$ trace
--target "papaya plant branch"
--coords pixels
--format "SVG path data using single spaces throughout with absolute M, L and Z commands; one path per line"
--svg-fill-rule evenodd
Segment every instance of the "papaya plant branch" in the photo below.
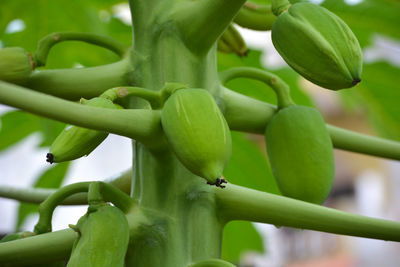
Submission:
M 126 52 L 128 47 L 122 43 L 110 37 L 91 33 L 77 32 L 57 32 L 48 35 L 39 41 L 38 48 L 34 56 L 35 57 L 36 65 L 37 67 L 46 65 L 47 57 L 52 47 L 57 44 L 64 41 L 80 41 L 103 47 L 112 51 L 118 55 L 118 56 L 123 57 Z
M 303 229 L 314 230 L 331 233 L 392 241 L 400 241 L 400 222 L 391 221 L 363 216 L 349 213 L 305 202 L 281 196 L 229 184 L 224 190 L 215 189 L 217 199 L 219 207 L 221 218 L 227 222 L 233 220 L 244 220 L 272 224 L 279 226 L 285 226 Z
M 155 140 L 163 141 L 159 136 L 163 134 L 160 123 L 160 112 L 151 110 L 137 109 L 122 110 L 101 108 L 78 104 L 51 96 L 29 90 L 19 86 L 0 81 L 0 103 L 11 106 L 42 116 L 57 120 L 74 125 L 96 130 L 112 133 L 135 139 L 145 144 L 154 145 L 159 145 L 153 141 Z
M 0 186 L 0 197 L 6 198 L 29 203 L 34 203 L 39 204 L 47 199 L 49 196 L 57 191 L 56 189 L 38 188 L 21 188 L 9 186 Z M 104 181 L 111 184 L 127 194 L 128 195 L 130 194 L 131 184 L 131 180 L 132 170 L 128 169 L 116 178 L 108 179 Z M 60 204 L 63 205 L 87 205 L 87 193 L 77 193 L 70 196 L 63 200 Z
M 72 246 L 78 235 L 78 233 L 71 229 L 63 229 L 65 230 L 56 231 L 34 236 L 28 238 L 20 239 L 8 242 L 0 243 L 0 265 L 12 262 L 13 264 L 28 265 L 36 263 L 43 263 L 43 261 L 51 262 L 66 259 L 70 256 Z
M 276 17 L 272 12 L 270 5 L 263 5 L 252 3 L 246 2 L 235 17 L 233 21 L 237 24 L 245 28 L 250 28 L 248 29 L 263 31 L 267 31 L 271 30 L 273 24 L 276 18 Z
M 248 97 L 232 91 L 223 87 L 223 95 L 225 106 L 225 117 L 229 125 L 231 130 L 262 134 L 264 133 L 267 124 L 277 110 L 276 106 Z M 333 145 L 336 148 L 375 156 L 392 159 L 400 160 L 400 143 L 382 138 L 378 137 L 370 136 L 327 124 L 327 127 L 331 137 Z
M 34 71 L 30 76 L 28 80 L 24 85 L 30 89 L 62 98 L 75 101 L 80 99 L 82 97 L 87 98 L 91 98 L 99 95 L 109 88 L 131 84 L 132 82 L 129 74 L 133 71 L 128 58 L 122 60 L 115 63 L 94 67 L 84 68 L 64 69 L 48 70 Z
M 236 78 L 249 78 L 253 79 L 258 80 L 270 86 L 274 91 L 277 97 L 278 103 L 278 108 L 286 107 L 294 104 L 294 103 L 290 95 L 290 90 L 288 85 L 281 79 L 276 75 L 266 71 L 255 68 L 247 67 L 238 67 L 234 68 L 231 68 L 227 70 L 220 72 L 219 75 L 221 83 L 225 85 L 228 82 Z
M 195 51 L 201 53 L 208 52 L 212 45 L 214 44 L 225 29 L 231 22 L 242 6 L 245 2 L 245 0 L 202 0 L 200 1 L 189 1 L 179 5 L 173 15 L 177 22 L 183 34 L 186 44 Z

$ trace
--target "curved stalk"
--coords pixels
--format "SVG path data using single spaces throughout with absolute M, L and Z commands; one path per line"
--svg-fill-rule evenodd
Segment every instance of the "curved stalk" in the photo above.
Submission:
M 267 31 L 271 30 L 273 24 L 276 18 L 276 17 L 272 12 L 270 5 L 262 5 L 246 2 L 240 10 L 236 16 L 233 21 L 242 27 L 260 31 Z
M 36 71 L 31 74 L 25 86 L 36 91 L 59 97 L 65 99 L 77 101 L 82 97 L 87 98 L 92 98 L 98 96 L 106 90 L 113 87 L 128 85 L 134 83 L 128 75 L 133 71 L 128 58 L 122 60 L 115 63 L 95 67 L 85 68 L 46 70 Z
M 354 236 L 393 241 L 400 241 L 400 222 L 391 221 L 363 216 L 349 213 L 293 199 L 268 193 L 237 186 L 229 183 L 226 188 L 222 190 L 217 189 L 215 190 L 219 206 L 220 214 L 221 218 L 226 221 L 237 220 L 245 220 L 304 229 L 314 230 L 331 233 Z
M 0 186 L 0 197 L 17 200 L 23 202 L 39 204 L 48 198 L 51 194 L 55 193 L 57 189 L 37 188 L 20 188 L 8 186 Z M 111 184 L 119 189 L 128 195 L 130 194 L 132 170 L 130 169 L 121 174 L 121 175 L 115 178 L 104 181 Z M 66 198 L 59 204 L 64 205 L 84 205 L 88 204 L 88 200 L 87 193 L 78 193 Z
M 224 88 L 223 95 L 225 106 L 225 117 L 231 130 L 247 132 L 259 134 L 264 134 L 265 129 L 267 124 L 277 110 L 276 106 L 248 97 Z M 370 136 L 326 124 L 331 137 L 333 145 L 335 148 L 391 159 L 400 160 L 400 142 L 393 141 L 378 137 Z
M 117 134 L 135 139 L 151 146 L 159 145 L 154 140 L 162 141 L 162 131 L 160 121 L 160 111 L 133 109 L 126 110 L 99 108 L 82 105 L 51 96 L 32 91 L 19 86 L 0 81 L 0 103 L 15 107 L 35 114 L 57 120 L 74 125 L 96 130 Z
M 58 32 L 47 35 L 39 41 L 38 48 L 34 55 L 37 66 L 46 66 L 47 57 L 52 47 L 57 44 L 64 41 L 80 41 L 84 42 L 105 48 L 112 51 L 118 55 L 118 56 L 123 57 L 127 50 L 127 46 L 114 39 L 110 37 L 91 33 L 77 32 Z
M 162 106 L 162 102 L 160 91 L 153 91 L 145 88 L 124 86 L 125 87 L 117 87 L 109 89 L 99 96 L 101 97 L 111 99 L 109 100 L 114 101 L 118 98 L 122 98 L 128 96 L 133 96 L 142 98 L 148 101 L 151 105 L 153 109 L 156 109 Z
M 293 100 L 291 99 L 289 86 L 278 76 L 269 72 L 260 69 L 248 67 L 236 67 L 220 72 L 219 75 L 221 83 L 225 85 L 228 82 L 236 78 L 249 78 L 253 79 L 258 80 L 270 86 L 274 91 L 277 97 L 278 107 L 280 109 L 294 104 Z
M 82 183 L 77 183 L 65 186 L 59 189 L 53 194 L 48 197 L 44 202 L 40 204 L 39 209 L 39 220 L 34 229 L 34 233 L 41 234 L 52 231 L 51 222 L 53 213 L 55 208 L 66 198 L 76 193 L 83 192 L 88 192 L 91 182 L 80 182 Z

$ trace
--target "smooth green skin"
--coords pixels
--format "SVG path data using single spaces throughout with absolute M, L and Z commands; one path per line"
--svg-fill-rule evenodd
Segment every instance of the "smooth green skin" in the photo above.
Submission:
M 124 261 L 129 241 L 129 229 L 128 222 L 123 212 L 114 206 L 104 204 L 104 205 L 97 207 L 95 211 L 89 212 L 80 219 L 76 227 L 80 235 L 78 239 L 75 242 L 67 267 L 80 267 L 84 266 L 89 267 L 124 267 Z
M 301 2 L 292 5 L 287 12 L 285 12 L 278 16 L 272 27 L 272 40 L 275 47 L 279 53 L 290 66 L 297 72 L 310 81 L 325 88 L 335 90 L 352 87 L 360 81 L 362 68 L 362 52 L 357 39 L 349 27 L 337 16 L 323 7 L 314 4 Z
M 53 160 L 48 160 L 50 163 L 55 162 L 61 162 L 73 160 L 77 159 L 81 157 L 89 155 L 92 151 L 100 145 L 107 137 L 109 133 L 98 131 L 92 130 L 80 127 L 74 126 L 67 126 L 57 137 L 50 147 L 50 152 L 53 156 Z M 115 104 L 111 101 L 107 99 L 97 97 L 89 100 L 84 100 L 84 105 L 103 108 L 116 109 L 121 109 L 121 107 Z
M 8 234 L 1 239 L 0 242 L 1 243 L 7 242 L 24 238 L 35 235 L 34 234 L 34 233 L 27 231 L 23 231 L 25 232 L 21 232 Z
M 31 74 L 33 67 L 32 59 L 29 53 L 22 48 L 18 47 L 7 47 L 0 50 L 0 80 L 17 84 L 24 84 L 28 79 Z
M 221 177 L 224 169 L 230 158 L 232 150 L 231 135 L 227 124 L 220 110 L 211 94 L 203 89 L 181 89 L 172 94 L 165 103 L 161 115 L 161 120 L 162 126 L 168 141 L 176 155 L 186 168 L 195 174 L 204 178 L 211 183 L 215 183 L 216 179 Z
M 271 167 L 281 192 L 285 196 L 317 204 L 322 204 L 328 196 L 331 190 L 334 179 L 334 164 L 333 147 L 329 135 L 322 117 L 316 109 L 303 106 L 293 105 L 282 109 L 274 116 L 266 128 L 265 135 L 267 150 Z

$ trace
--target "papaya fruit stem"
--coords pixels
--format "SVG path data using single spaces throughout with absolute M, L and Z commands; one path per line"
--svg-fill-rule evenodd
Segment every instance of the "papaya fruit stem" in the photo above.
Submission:
M 114 39 L 110 37 L 91 33 L 75 32 L 57 32 L 48 35 L 40 40 L 38 44 L 38 48 L 34 56 L 35 62 L 37 67 L 44 66 L 46 65 L 47 58 L 50 51 L 53 46 L 61 42 L 66 41 L 80 41 L 84 42 L 105 48 L 112 51 L 122 58 L 127 51 L 127 46 Z
M 219 75 L 221 83 L 224 84 L 236 78 L 249 78 L 253 79 L 258 80 L 270 86 L 274 91 L 277 97 L 278 107 L 280 109 L 294 104 L 294 103 L 290 95 L 290 89 L 288 85 L 281 79 L 276 75 L 266 71 L 255 68 L 247 67 L 236 67 L 220 72 Z
M 34 226 L 34 234 L 41 234 L 52 231 L 51 221 L 54 210 L 64 199 L 76 193 L 83 192 L 87 192 L 89 188 L 90 182 L 81 182 L 79 183 L 71 184 L 63 187 L 59 189 L 51 195 L 43 202 L 39 206 L 39 219 L 38 223 Z
M 275 16 L 279 16 L 280 15 L 288 10 L 291 4 L 290 3 L 288 0 L 272 0 L 271 3 L 271 9 L 273 13 Z

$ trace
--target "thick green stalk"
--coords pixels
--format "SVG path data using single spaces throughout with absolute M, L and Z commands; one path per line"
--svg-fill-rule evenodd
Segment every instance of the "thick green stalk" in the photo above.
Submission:
M 245 0 L 203 0 L 201 1 L 188 1 L 183 4 L 178 5 L 173 12 L 174 17 L 176 20 L 179 28 L 182 33 L 184 42 L 196 53 L 201 54 L 207 53 L 217 40 L 224 30 L 231 22 L 242 6 L 245 2 Z
M 82 105 L 40 93 L 25 89 L 22 87 L 0 81 L 0 103 L 15 107 L 42 116 L 57 120 L 74 125 L 83 127 L 117 134 L 139 140 L 150 145 L 159 145 L 153 140 L 158 140 L 162 141 L 162 137 L 159 111 L 132 109 L 128 110 L 110 109 L 100 108 Z
M 266 31 L 271 30 L 272 26 L 276 18 L 276 16 L 272 12 L 270 5 L 260 5 L 252 3 L 246 2 L 240 10 L 234 19 L 234 22 L 243 27 L 248 28 L 253 30 Z
M 264 134 L 266 126 L 277 110 L 276 106 L 248 97 L 232 91 L 223 87 L 223 95 L 225 106 L 225 117 L 229 125 L 231 130 L 247 132 L 259 134 Z M 378 137 L 370 136 L 337 127 L 327 124 L 328 130 L 330 134 L 332 141 L 334 147 L 339 149 L 366 154 L 379 157 L 400 160 L 400 142 L 393 141 Z
M 229 184 L 224 190 L 215 189 L 220 209 L 220 215 L 225 221 L 238 220 L 246 220 L 271 224 L 332 233 L 393 241 L 400 241 L 400 222 L 391 221 L 367 217 L 349 213 L 293 199 Z
M 128 47 L 116 40 L 110 37 L 91 33 L 79 32 L 58 32 L 47 35 L 39 41 L 38 48 L 34 56 L 36 61 L 37 66 L 42 66 L 46 65 L 47 57 L 52 47 L 57 44 L 64 41 L 80 41 L 103 47 L 112 51 L 122 58 L 127 51 Z
M 95 67 L 85 68 L 46 70 L 36 71 L 32 73 L 27 82 L 24 86 L 40 92 L 70 100 L 78 100 L 82 97 L 86 98 L 90 98 L 98 96 L 106 90 L 113 87 L 128 85 L 135 83 L 133 82 L 130 74 L 133 70 L 130 64 L 130 58 L 128 57 L 115 63 Z
M 36 263 L 43 263 L 66 259 L 69 257 L 73 243 L 78 236 L 78 233 L 71 229 L 65 229 L 59 231 L 38 235 L 31 237 L 8 242 L 0 243 L 0 265 L 7 263 L 12 263 L 17 266 L 24 265 L 30 265 Z

